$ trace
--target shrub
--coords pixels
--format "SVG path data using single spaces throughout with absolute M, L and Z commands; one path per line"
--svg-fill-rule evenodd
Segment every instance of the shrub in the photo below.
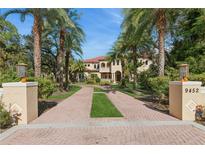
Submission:
M 185 61 L 188 65 L 189 63 L 189 68 L 190 72 L 196 73 L 198 68 L 197 64 L 198 66 L 197 62 L 198 63 L 196 58 L 190 56 L 186 58 Z
M 151 77 L 155 77 L 157 76 L 157 72 L 158 68 L 156 65 L 152 64 L 149 69 L 140 73 L 139 74 L 137 78 L 137 80 L 139 83 L 140 87 L 144 89 L 148 89 L 150 88 L 148 84 L 148 79 Z
M 9 70 L 5 72 L 1 72 L 0 75 L 0 88 L 2 85 L 2 83 L 9 82 L 16 82 L 21 80 L 17 77 L 17 74 L 13 71 Z
M 179 70 L 176 69 L 172 67 L 166 67 L 165 70 L 165 75 L 169 77 L 171 79 L 169 80 L 175 81 L 179 80 Z
M 100 83 L 101 79 L 97 76 L 95 79 L 96 83 Z
M 90 78 L 86 80 L 86 83 L 89 84 L 95 84 L 97 82 L 93 79 Z
M 150 88 L 148 84 L 148 80 L 150 76 L 150 75 L 149 71 L 143 71 L 145 72 L 141 72 L 138 77 L 138 81 L 141 88 L 142 87 L 144 89 L 149 89 Z
M 12 117 L 10 113 L 11 112 L 9 112 L 4 109 L 2 104 L 0 102 L 0 128 L 6 128 L 12 125 L 13 121 Z
M 201 73 L 203 74 L 190 74 L 188 78 L 190 79 L 188 80 L 195 81 L 201 81 L 203 86 L 205 86 L 205 73 Z
M 112 84 L 108 81 L 101 81 L 100 84 L 102 86 L 108 86 Z
M 41 98 L 47 98 L 53 94 L 54 91 L 55 93 L 56 89 L 56 83 L 52 80 L 48 78 L 42 77 L 38 77 L 40 78 L 29 78 L 28 81 L 34 81 L 38 82 L 38 97 Z
M 89 78 L 89 79 L 94 80 L 95 80 L 94 83 L 91 84 L 100 83 L 101 80 L 100 79 L 97 75 L 98 74 L 91 74 Z M 92 81 L 91 80 L 91 82 L 92 82 Z
M 37 78 L 36 82 L 37 80 L 38 82 L 38 88 L 39 86 L 38 91 L 38 93 L 40 98 L 47 98 L 53 94 L 54 91 L 55 93 L 56 89 L 56 83 L 55 85 L 54 81 L 51 80 L 46 78 Z
M 149 78 L 148 80 L 148 84 L 150 88 L 150 89 L 160 100 L 164 98 L 166 96 L 168 96 L 169 83 L 170 79 L 167 77 L 155 77 L 153 78 Z

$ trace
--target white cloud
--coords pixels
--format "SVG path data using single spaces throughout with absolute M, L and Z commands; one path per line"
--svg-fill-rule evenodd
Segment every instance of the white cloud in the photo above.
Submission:
M 123 17 L 121 13 L 121 9 L 103 9 L 105 13 L 109 14 L 112 18 L 112 22 L 117 24 L 121 24 L 123 19 Z

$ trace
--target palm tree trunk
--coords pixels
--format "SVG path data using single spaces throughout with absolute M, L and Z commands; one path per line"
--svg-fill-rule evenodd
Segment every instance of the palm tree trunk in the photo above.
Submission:
M 69 67 L 69 61 L 70 55 L 70 51 L 66 51 L 65 62 L 65 83 L 64 90 L 68 90 L 69 80 L 68 75 L 70 74 L 68 73 Z
M 133 60 L 134 70 L 134 74 L 133 87 L 134 91 L 136 88 L 136 84 L 137 70 L 137 56 L 136 49 L 137 48 L 133 47 Z
M 35 77 L 40 77 L 41 73 L 41 27 L 40 22 L 41 18 L 40 20 L 40 15 L 35 15 L 34 18 L 33 32 L 34 38 L 34 63 Z
M 159 70 L 158 75 L 160 76 L 164 76 L 165 59 L 164 43 L 165 32 L 166 22 L 165 12 L 164 9 L 159 9 L 158 14 L 157 24 L 158 32 L 159 42 L 158 40 L 159 44 Z
M 57 74 L 59 86 L 60 90 L 63 90 L 64 89 L 63 80 L 63 64 L 64 56 L 65 52 L 64 51 L 65 35 L 65 29 L 61 29 L 60 32 L 60 47 L 57 59 L 57 65 L 58 69 Z

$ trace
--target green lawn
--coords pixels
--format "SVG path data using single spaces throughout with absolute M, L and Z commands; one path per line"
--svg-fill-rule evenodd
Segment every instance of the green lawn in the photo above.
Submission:
M 121 92 L 136 98 L 140 98 L 148 96 L 150 96 L 149 92 L 142 90 L 137 86 L 137 88 L 138 89 L 134 90 L 133 91 L 132 84 L 127 84 L 127 87 L 126 88 L 122 88 L 118 85 L 112 85 L 112 89 L 117 90 Z
M 65 99 L 70 96 L 74 94 L 76 92 L 80 90 L 82 88 L 80 86 L 72 85 L 71 84 L 69 91 L 67 92 L 63 92 L 54 94 L 48 98 L 49 100 L 56 99 Z
M 123 116 L 112 103 L 104 93 L 94 93 L 93 96 L 92 106 L 91 113 L 91 117 L 119 117 L 123 117 Z

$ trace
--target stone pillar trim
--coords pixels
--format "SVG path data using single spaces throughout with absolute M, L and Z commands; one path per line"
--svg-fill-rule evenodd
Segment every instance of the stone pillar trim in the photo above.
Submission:
M 178 81 L 170 81 L 169 84 L 176 85 L 196 85 L 201 86 L 202 84 L 202 82 L 200 81 L 188 81 L 184 82 Z
M 2 87 L 29 87 L 38 86 L 38 82 L 24 82 L 26 83 L 18 82 L 11 82 L 9 83 L 2 83 Z

